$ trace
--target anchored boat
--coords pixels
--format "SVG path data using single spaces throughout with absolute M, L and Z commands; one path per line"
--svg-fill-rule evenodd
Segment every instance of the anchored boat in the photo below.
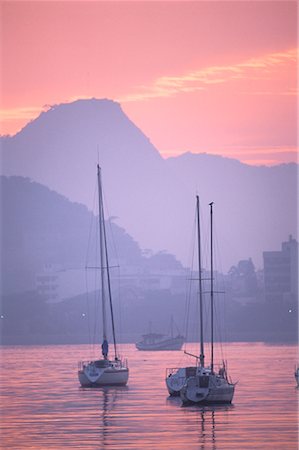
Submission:
M 213 274 L 213 203 L 210 203 L 211 237 L 211 283 L 210 288 L 211 310 L 211 362 L 209 367 L 205 365 L 204 343 L 203 322 L 203 295 L 202 280 L 201 253 L 200 219 L 199 210 L 199 196 L 196 197 L 197 235 L 198 244 L 199 290 L 199 304 L 200 340 L 200 356 L 190 355 L 196 358 L 196 365 L 174 369 L 167 369 L 166 378 L 166 383 L 168 391 L 170 395 L 180 395 L 183 403 L 231 403 L 234 393 L 235 385 L 228 378 L 226 365 L 223 361 L 218 371 L 215 370 L 214 363 L 214 297 Z
M 103 202 L 101 176 L 101 170 L 98 164 L 97 167 L 98 196 L 99 214 L 99 233 L 100 255 L 100 274 L 101 290 L 100 290 L 102 309 L 102 325 L 103 337 L 101 349 L 103 357 L 92 361 L 83 361 L 79 362 L 78 378 L 81 386 L 86 387 L 118 385 L 126 385 L 128 381 L 129 371 L 127 361 L 120 358 L 118 354 L 115 333 L 115 329 L 112 300 L 110 281 L 109 263 L 107 247 Z M 110 314 L 113 338 L 114 354 L 113 360 L 109 358 L 109 345 L 107 335 L 107 309 L 108 303 L 110 308 Z
M 235 385 L 229 379 L 227 373 L 226 365 L 223 363 L 218 372 L 215 371 L 214 364 L 214 305 L 213 264 L 213 202 L 210 203 L 210 260 L 211 266 L 210 270 L 211 274 L 210 287 L 211 315 L 211 359 L 210 366 L 206 367 L 204 363 L 205 358 L 204 351 L 203 326 L 203 312 L 202 297 L 200 303 L 201 341 L 201 350 L 199 360 L 199 366 L 195 375 L 188 378 L 180 391 L 180 395 L 183 403 L 231 403 L 234 395 Z M 197 196 L 198 226 L 199 230 L 199 200 Z M 199 256 L 200 259 L 200 251 Z
M 158 333 L 153 333 L 150 328 L 149 333 L 142 335 L 143 340 L 135 344 L 138 350 L 147 351 L 180 350 L 184 342 L 185 337 L 181 335 L 179 331 L 177 335 L 174 335 L 174 330 L 173 332 L 174 324 L 173 317 L 171 317 L 170 335 L 166 335 Z

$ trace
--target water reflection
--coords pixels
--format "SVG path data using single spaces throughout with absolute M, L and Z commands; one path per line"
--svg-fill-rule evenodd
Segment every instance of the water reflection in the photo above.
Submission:
M 98 448 L 104 448 L 110 445 L 113 434 L 118 425 L 115 422 L 115 414 L 118 410 L 119 405 L 119 401 L 122 397 L 122 396 L 127 394 L 129 390 L 128 386 L 116 386 L 110 387 L 106 386 L 104 387 L 88 387 L 90 388 L 79 387 L 79 390 L 82 394 L 82 402 L 89 404 L 92 409 L 93 415 L 97 416 L 98 437 L 97 444 L 101 446 Z
M 200 431 L 201 429 L 200 437 L 199 441 L 201 450 L 205 450 L 207 448 L 207 444 L 210 445 L 210 441 L 212 443 L 212 447 L 210 447 L 214 450 L 216 449 L 216 444 L 215 421 L 215 410 L 209 411 L 202 409 L 201 413 L 200 414 L 200 426 L 201 424 Z
M 210 406 L 200 406 L 202 407 L 194 406 L 192 407 L 190 413 L 197 415 L 198 435 L 198 448 L 201 450 L 217 450 L 217 434 L 220 427 L 221 426 L 226 423 L 230 423 L 229 422 L 228 412 L 235 407 L 232 405 L 217 405 L 213 406 L 209 405 Z M 187 407 L 183 406 L 184 409 L 190 409 Z
M 167 407 L 180 408 L 180 412 L 183 412 L 185 420 L 182 424 L 192 422 L 192 433 L 194 433 L 194 424 L 197 431 L 198 440 L 198 449 L 203 450 L 216 450 L 217 448 L 217 432 L 220 431 L 220 437 L 223 431 L 223 426 L 230 426 L 230 420 L 231 422 L 230 414 L 235 408 L 234 404 L 222 405 L 184 405 L 179 397 L 167 396 L 166 401 Z

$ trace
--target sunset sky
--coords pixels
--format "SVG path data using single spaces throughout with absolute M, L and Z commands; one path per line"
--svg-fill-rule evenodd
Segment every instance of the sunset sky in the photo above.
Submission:
M 8 1 L 1 2 L 1 134 L 14 134 L 49 105 L 70 101 L 80 98 L 108 98 L 118 101 L 127 115 L 148 137 L 164 157 L 181 154 L 187 151 L 198 153 L 204 152 L 233 157 L 249 164 L 274 164 L 297 160 L 297 2 L 279 1 L 147 1 L 76 1 Z

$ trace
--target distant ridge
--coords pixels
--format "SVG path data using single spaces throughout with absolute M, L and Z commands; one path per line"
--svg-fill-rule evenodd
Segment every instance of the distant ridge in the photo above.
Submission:
M 1 200 L 1 233 L 0 237 L 1 257 L 1 295 L 36 289 L 36 274 L 42 272 L 47 265 L 60 266 L 63 270 L 72 269 L 85 269 L 88 242 L 91 237 L 91 228 L 95 229 L 96 218 L 84 205 L 70 202 L 67 198 L 40 184 L 19 176 L 0 176 Z M 129 234 L 111 218 L 107 227 L 107 240 L 109 248 L 110 261 L 115 261 L 122 264 L 120 271 L 130 267 L 147 267 L 153 269 L 167 263 L 170 269 L 182 269 L 180 263 L 170 254 L 156 254 L 144 256 L 142 250 Z M 91 264 L 95 254 L 91 249 L 89 255 Z
M 150 248 L 156 251 L 165 249 L 174 254 L 185 264 L 190 263 L 190 244 L 196 192 L 200 195 L 203 221 L 208 227 L 207 205 L 212 199 L 215 203 L 215 218 L 222 256 L 221 269 L 225 271 L 241 259 L 251 257 L 257 267 L 261 266 L 262 251 L 280 248 L 281 242 L 291 234 L 297 238 L 297 164 L 288 164 L 271 167 L 256 167 L 243 164 L 235 160 L 213 155 L 187 153 L 181 156 L 164 159 L 146 136 L 132 122 L 124 113 L 118 103 L 105 99 L 91 99 L 53 106 L 30 123 L 14 136 L 1 138 L 2 173 L 6 175 L 21 175 L 32 179 L 64 195 L 72 201 L 82 203 L 92 210 L 95 184 L 95 166 L 98 160 L 102 166 L 106 198 L 110 216 L 119 216 L 119 222 L 138 242 L 142 248 Z

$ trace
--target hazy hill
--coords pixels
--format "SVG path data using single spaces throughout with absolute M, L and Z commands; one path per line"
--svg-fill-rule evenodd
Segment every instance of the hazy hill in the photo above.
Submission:
M 103 170 L 104 195 L 111 215 L 119 217 L 119 222 L 139 243 L 144 248 L 150 248 L 156 251 L 168 249 L 169 224 L 177 221 L 176 205 L 179 197 L 174 191 L 175 183 L 159 153 L 142 133 L 125 115 L 117 103 L 107 100 L 81 100 L 73 103 L 56 106 L 41 115 L 13 137 L 2 139 L 2 173 L 6 175 L 23 175 L 41 183 L 75 201 L 85 204 L 92 209 L 96 182 L 96 165 L 98 158 Z
M 95 228 L 96 217 L 84 205 L 70 202 L 67 198 L 37 183 L 22 177 L 10 177 L 0 176 L 1 185 L 1 272 L 2 278 L 1 293 L 19 292 L 35 288 L 35 274 L 42 270 L 46 264 L 60 265 L 66 268 L 84 268 L 87 262 L 88 241 Z M 107 233 L 110 259 L 117 258 L 117 262 L 123 262 L 124 266 L 144 266 L 156 268 L 158 258 L 158 265 L 163 265 L 165 258 L 170 266 L 181 267 L 172 255 L 151 255 L 144 257 L 139 246 L 127 232 L 110 219 L 107 228 Z M 90 251 L 90 259 L 95 255 Z
M 296 187 L 297 165 L 292 164 L 269 168 L 263 167 L 251 167 L 234 160 L 215 156 L 186 154 L 180 157 L 164 160 L 149 140 L 123 113 L 119 104 L 108 100 L 98 100 L 92 99 L 55 106 L 43 113 L 14 136 L 2 139 L 2 173 L 6 175 L 22 175 L 44 184 L 72 200 L 91 207 L 94 199 L 96 167 L 98 159 L 103 169 L 104 192 L 110 215 L 119 216 L 118 223 L 129 232 L 142 248 L 149 248 L 155 251 L 166 249 L 177 256 L 186 264 L 190 262 L 190 243 L 192 231 L 196 193 L 200 193 L 205 228 L 208 221 L 208 202 L 215 201 L 215 220 L 219 244 L 222 254 L 222 269 L 226 270 L 240 259 L 252 257 L 255 264 L 261 266 L 262 250 L 278 249 L 282 241 L 287 239 L 291 232 L 295 237 L 297 231 L 296 216 Z

